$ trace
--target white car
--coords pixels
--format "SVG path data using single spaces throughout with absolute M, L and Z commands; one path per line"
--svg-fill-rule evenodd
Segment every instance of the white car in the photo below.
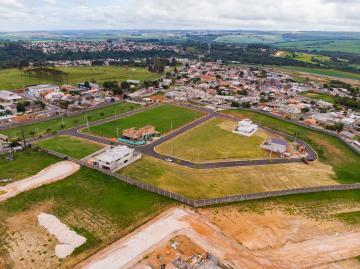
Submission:
M 170 158 L 166 158 L 165 161 L 170 162 L 174 161 Z

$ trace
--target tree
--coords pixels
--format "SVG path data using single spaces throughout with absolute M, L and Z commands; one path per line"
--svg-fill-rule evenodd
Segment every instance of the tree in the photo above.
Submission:
M 22 113 L 24 113 L 26 111 L 25 104 L 24 106 L 23 102 L 18 102 L 16 106 L 17 110 L 17 112 Z
M 301 112 L 304 113 L 306 113 L 310 111 L 311 110 L 307 107 L 303 107 L 302 109 L 301 107 Z

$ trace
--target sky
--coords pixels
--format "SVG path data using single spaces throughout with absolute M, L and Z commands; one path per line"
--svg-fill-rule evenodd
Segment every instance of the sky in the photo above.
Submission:
M 305 30 L 338 31 L 360 31 L 360 0 L 174 0 L 56 0 L 0 0 L 0 31 L 47 30 L 63 30 L 74 29 L 78 30 L 103 29 L 190 29 L 259 30 L 282 30 L 286 31 Z

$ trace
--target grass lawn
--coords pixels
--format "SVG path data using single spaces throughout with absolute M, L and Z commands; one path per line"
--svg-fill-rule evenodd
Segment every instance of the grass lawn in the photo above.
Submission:
M 232 133 L 233 130 L 237 123 L 232 121 L 216 118 L 218 119 L 213 119 L 199 126 L 184 134 L 158 146 L 156 150 L 160 153 L 195 162 L 200 162 L 216 160 L 235 159 L 260 159 L 269 157 L 269 153 L 266 151 L 260 148 L 260 144 L 271 135 L 263 131 L 259 130 L 252 136 L 248 137 Z
M 158 78 L 158 74 L 150 72 L 146 68 L 123 67 L 119 67 L 111 66 L 107 67 L 99 66 L 93 67 L 59 67 L 58 69 L 68 74 L 67 80 L 62 82 L 64 84 L 72 84 L 74 85 L 81 82 L 93 80 L 100 84 L 106 81 L 122 81 L 130 79 L 135 80 L 154 80 Z M 59 82 L 54 81 L 50 78 L 46 79 L 26 76 L 23 72 L 16 69 L 4 69 L 0 71 L 0 89 L 18 89 L 30 85 L 48 83 L 53 83 L 58 84 Z
M 151 157 L 145 156 L 140 160 L 130 165 L 119 171 L 119 173 L 173 192 L 181 194 L 194 199 L 222 197 L 228 195 L 241 194 L 303 187 L 336 184 L 336 181 L 332 180 L 333 172 L 330 167 L 316 162 L 309 166 L 302 163 L 256 166 L 250 166 L 230 168 L 212 169 L 207 170 L 186 168 L 175 164 L 155 159 Z
M 322 100 L 330 103 L 335 104 L 336 100 L 336 97 L 326 94 L 314 92 L 312 91 L 305 91 L 307 92 L 302 92 L 301 95 L 314 99 L 318 100 Z
M 90 133 L 94 135 L 110 138 L 116 137 L 118 127 L 119 135 L 121 135 L 122 131 L 129 128 L 134 127 L 140 128 L 146 125 L 152 125 L 156 127 L 156 130 L 163 134 L 169 132 L 171 129 L 171 124 L 173 129 L 175 129 L 183 125 L 203 116 L 203 113 L 199 112 L 189 109 L 172 105 L 167 104 L 163 104 L 149 110 L 124 118 L 116 120 L 102 124 L 90 127 Z M 88 129 L 83 129 L 83 132 L 88 132 Z
M 100 172 L 82 167 L 80 171 L 65 180 L 52 184 L 27 192 L 0 204 L 0 219 L 4 221 L 10 218 L 16 217 L 26 211 L 29 224 L 36 215 L 36 208 L 43 206 L 46 208 L 45 212 L 56 215 L 63 222 L 85 236 L 90 241 L 76 251 L 67 262 L 67 268 L 75 268 L 71 262 L 78 261 L 119 239 L 147 221 L 152 217 L 163 211 L 168 207 L 174 203 L 169 199 L 144 191 L 121 182 Z M 24 223 L 23 231 L 16 231 L 24 233 L 28 224 Z M 2 246 L 6 242 L 0 242 Z
M 100 144 L 90 141 L 70 136 L 57 136 L 52 138 L 51 138 L 37 142 L 36 145 L 41 146 L 39 147 L 45 148 L 70 156 L 74 158 L 81 159 L 105 147 L 105 145 Z
M 309 143 L 317 152 L 322 163 L 332 166 L 336 174 L 335 180 L 341 183 L 351 183 L 360 182 L 360 156 L 345 144 L 336 138 L 313 130 L 290 123 L 259 113 L 248 111 L 230 110 L 225 112 L 238 116 L 251 119 L 256 122 L 262 122 L 262 124 L 275 130 L 283 132 L 293 136 L 297 133 L 297 137 Z
M 47 154 L 39 152 L 31 151 L 23 151 L 15 153 L 15 157 L 14 161 L 6 161 L 6 155 L 0 155 L 0 178 L 9 178 L 15 180 L 20 180 L 26 178 L 35 174 L 39 172 L 46 167 L 59 161 L 58 159 Z
M 38 135 L 55 132 L 65 128 L 69 128 L 84 124 L 86 123 L 87 118 L 90 122 L 109 117 L 115 114 L 120 114 L 131 110 L 139 107 L 139 105 L 127 103 L 117 103 L 106 107 L 100 108 L 79 114 L 79 115 L 67 117 L 64 118 L 64 128 L 62 128 L 62 118 L 36 123 L 35 123 L 24 126 L 25 137 L 28 138 L 34 137 Z M 4 134 L 10 137 L 9 138 L 14 140 L 21 137 L 21 129 L 18 127 L 6 130 L 0 131 L 3 135 Z

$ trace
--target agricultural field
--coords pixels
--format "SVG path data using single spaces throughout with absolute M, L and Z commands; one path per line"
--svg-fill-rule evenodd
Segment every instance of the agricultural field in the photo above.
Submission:
M 280 34 L 268 33 L 269 34 L 251 33 L 241 33 L 243 34 L 226 35 L 220 36 L 215 39 L 214 42 L 222 43 L 241 44 L 261 43 L 265 44 L 269 44 L 283 41 L 282 35 Z
M 14 161 L 6 161 L 6 155 L 0 155 L 0 178 L 9 178 L 15 180 L 20 180 L 26 178 L 35 174 L 39 172 L 43 169 L 59 161 L 58 159 L 42 152 L 37 152 L 28 150 L 26 151 L 18 152 L 14 154 Z
M 74 268 L 75 264 L 102 248 L 119 239 L 161 212 L 173 204 L 169 199 L 149 193 L 128 185 L 102 173 L 86 168 L 82 168 L 79 172 L 62 181 L 27 192 L 0 204 L 0 267 L 9 268 L 44 268 L 44 264 L 49 268 Z M 87 242 L 75 250 L 71 256 L 64 260 L 58 259 L 54 254 L 56 239 L 48 234 L 44 229 L 37 224 L 37 215 L 42 212 L 55 215 L 64 223 L 80 234 L 87 238 Z
M 253 136 L 248 137 L 232 133 L 237 124 L 236 122 L 217 118 L 218 119 L 213 119 L 197 127 L 182 135 L 176 137 L 160 145 L 155 149 L 159 153 L 194 162 L 203 162 L 219 160 L 236 159 L 260 159 L 269 158 L 269 153 L 259 147 L 265 140 L 273 136 L 259 129 Z M 273 155 L 274 159 L 277 156 Z
M 294 66 L 283 66 L 278 68 L 279 70 L 290 71 L 294 71 L 304 73 L 308 73 L 308 74 L 321 76 L 338 78 L 351 80 L 358 81 L 360 80 L 360 74 L 347 72 L 331 69 L 311 68 L 302 67 Z
M 230 195 L 251 193 L 303 187 L 327 185 L 338 184 L 333 179 L 334 173 L 330 166 L 321 164 L 316 162 L 308 166 L 302 163 L 282 164 L 278 164 L 258 166 L 247 166 L 230 168 L 208 169 L 193 169 L 180 166 L 176 164 L 171 163 L 145 156 L 142 159 L 130 165 L 119 171 L 119 173 L 172 192 L 181 194 L 193 199 L 214 198 Z
M 120 119 L 97 125 L 81 130 L 84 132 L 90 132 L 90 134 L 109 138 L 113 138 L 117 136 L 118 131 L 120 136 L 123 130 L 133 127 L 140 128 L 146 125 L 151 125 L 155 126 L 156 130 L 162 134 L 169 132 L 171 128 L 175 129 L 183 125 L 203 116 L 203 113 L 189 109 L 173 105 L 164 104 L 125 118 Z
M 313 59 L 315 59 L 320 62 L 327 62 L 331 60 L 331 58 L 327 56 L 320 55 L 307 53 L 298 52 L 290 53 L 292 52 L 283 51 L 279 51 L 274 55 L 277 57 L 285 58 L 289 58 L 295 60 L 308 63 L 314 63 Z
M 320 52 L 321 51 L 335 51 L 351 53 L 360 54 L 360 40 L 319 40 L 317 41 L 301 41 L 287 42 L 277 43 L 273 45 L 280 48 L 287 48 L 301 50 L 316 51 Z
M 58 152 L 63 154 L 77 159 L 81 159 L 105 147 L 105 145 L 100 144 L 87 140 L 70 136 L 66 136 L 62 135 L 63 136 L 58 136 L 43 140 L 36 143 L 37 146 Z
M 124 67 L 107 66 L 109 67 L 98 66 L 100 67 L 59 67 L 58 69 L 68 74 L 66 81 L 61 82 L 64 84 L 71 84 L 75 85 L 81 82 L 94 80 L 98 83 L 102 83 L 105 81 L 122 81 L 130 79 L 135 80 L 154 80 L 158 78 L 158 74 L 150 72 L 146 68 Z M 27 76 L 24 72 L 17 69 L 4 69 L 0 71 L 0 90 L 12 90 L 27 87 L 25 86 L 31 85 L 49 83 L 57 84 L 60 82 L 50 79 L 31 77 Z
M 265 126 L 270 128 L 294 136 L 296 133 L 298 138 L 307 142 L 318 153 L 320 162 L 332 167 L 335 174 L 334 179 L 340 183 L 351 183 L 360 182 L 360 156 L 345 144 L 336 138 L 319 132 L 274 118 L 257 112 L 234 110 L 230 110 L 223 113 L 231 114 L 240 117 L 252 119 L 255 122 L 260 122 Z
M 139 107 L 139 105 L 127 103 L 119 103 L 85 112 L 78 115 L 55 119 L 50 120 L 26 125 L 24 125 L 24 133 L 26 138 L 30 138 L 45 134 L 52 133 L 64 129 L 86 124 L 87 120 L 91 122 L 109 117 L 118 114 L 124 113 L 131 110 L 135 109 Z M 3 134 L 7 135 L 10 139 L 15 140 L 21 137 L 21 131 L 20 127 L 19 127 L 9 129 L 0 131 Z M 64 125 L 61 124 L 64 123 Z
M 325 101 L 330 103 L 335 104 L 336 102 L 336 97 L 326 94 L 314 92 L 312 91 L 305 91 L 307 92 L 302 92 L 301 95 L 314 99 L 319 100 Z

